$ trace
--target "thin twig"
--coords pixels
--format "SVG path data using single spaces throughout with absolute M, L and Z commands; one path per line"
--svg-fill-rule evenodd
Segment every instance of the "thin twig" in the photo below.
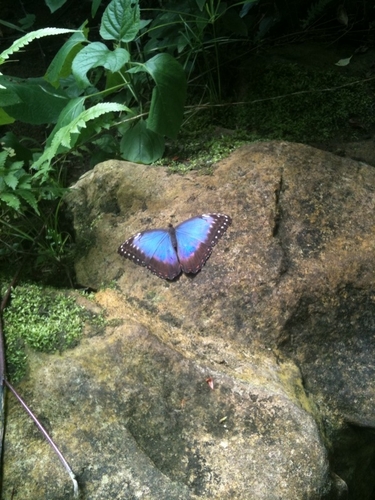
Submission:
M 75 475 L 59 449 L 37 418 L 18 393 L 6 378 L 6 368 L 5 351 L 4 336 L 2 324 L 2 314 L 7 304 L 13 287 L 15 286 L 24 264 L 42 233 L 45 228 L 44 224 L 42 229 L 34 240 L 30 250 L 21 263 L 0 304 L 0 427 L 0 442 L 1 446 L 0 455 L 0 459 L 2 455 L 4 431 L 4 390 L 5 386 L 9 388 L 23 408 L 32 419 L 45 438 L 57 455 L 62 464 L 68 473 L 73 483 L 74 497 L 78 497 L 79 493 L 78 483 Z
M 7 379 L 4 379 L 4 383 L 11 391 L 27 413 L 32 419 L 40 431 L 48 442 L 55 452 L 68 473 L 73 483 L 74 492 L 74 496 L 78 498 L 78 485 L 75 474 L 73 472 L 68 463 L 57 446 L 34 414 L 14 388 Z
M 281 99 L 290 97 L 298 95 L 315 93 L 322 92 L 330 92 L 339 90 L 344 88 L 363 83 L 374 80 L 375 76 L 370 77 L 343 84 L 338 86 L 325 88 L 304 90 L 294 92 L 271 97 L 256 99 L 249 101 L 241 101 L 225 103 L 213 104 L 209 103 L 185 106 L 184 110 L 190 110 L 211 108 L 222 107 L 227 107 L 241 105 L 250 105 L 256 103 L 269 101 Z

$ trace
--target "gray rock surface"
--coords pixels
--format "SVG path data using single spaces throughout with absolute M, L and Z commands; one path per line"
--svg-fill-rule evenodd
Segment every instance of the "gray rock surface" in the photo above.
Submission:
M 103 336 L 87 336 L 78 347 L 62 356 L 35 356 L 28 379 L 19 385 L 30 403 L 49 424 L 83 487 L 83 498 L 144 498 L 301 499 L 346 498 L 349 484 L 350 499 L 372 499 L 375 449 L 370 438 L 374 424 L 375 277 L 374 168 L 299 144 L 272 142 L 246 145 L 221 162 L 211 177 L 192 173 L 185 176 L 169 175 L 165 169 L 114 161 L 101 164 L 81 179 L 67 198 L 81 251 L 76 267 L 79 283 L 102 290 L 96 295 L 97 304 L 106 309 L 110 322 Z M 233 217 L 233 223 L 200 273 L 193 278 L 184 275 L 170 283 L 116 254 L 120 243 L 139 230 L 176 224 L 195 214 L 221 211 Z M 70 485 L 56 460 L 18 408 L 10 401 L 6 443 L 5 491 L 17 485 L 15 498 L 69 498 Z M 205 381 L 212 377 L 214 390 Z

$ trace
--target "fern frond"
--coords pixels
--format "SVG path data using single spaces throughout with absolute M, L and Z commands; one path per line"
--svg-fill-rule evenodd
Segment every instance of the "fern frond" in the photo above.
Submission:
M 68 33 L 76 32 L 77 30 L 54 28 L 43 28 L 38 30 L 31 32 L 22 37 L 18 39 L 7 49 L 0 54 L 0 64 L 3 64 L 5 60 L 9 58 L 9 56 L 18 51 L 28 44 L 34 40 L 47 36 Z
M 43 177 L 48 176 L 49 167 L 52 160 L 61 145 L 69 149 L 71 146 L 71 135 L 79 133 L 82 128 L 86 127 L 86 123 L 91 120 L 97 118 L 103 114 L 111 112 L 132 112 L 128 107 L 118 103 L 112 103 L 106 102 L 104 103 L 99 103 L 92 107 L 84 111 L 67 125 L 57 131 L 54 136 L 50 146 L 46 148 L 38 160 L 33 164 L 32 168 L 39 171 L 35 174 L 34 178 Z

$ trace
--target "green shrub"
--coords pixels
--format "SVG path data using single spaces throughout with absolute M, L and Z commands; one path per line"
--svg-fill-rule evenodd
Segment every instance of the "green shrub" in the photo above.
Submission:
M 52 233 L 58 229 L 55 219 L 56 206 L 47 203 L 59 199 L 63 192 L 61 180 L 65 157 L 75 151 L 91 156 L 92 163 L 115 157 L 143 163 L 150 163 L 161 157 L 164 151 L 166 137 L 175 139 L 182 121 L 187 84 L 184 69 L 169 53 L 157 53 L 147 58 L 142 51 L 141 38 L 149 21 L 141 21 L 138 0 L 112 0 L 106 7 L 101 20 L 99 41 L 90 41 L 86 23 L 78 30 L 45 28 L 26 34 L 14 42 L 11 47 L 0 54 L 0 66 L 4 64 L 9 58 L 34 40 L 44 37 L 63 34 L 71 36 L 56 54 L 43 77 L 22 79 L 0 73 L 0 125 L 22 122 L 32 126 L 44 125 L 50 129 L 45 145 L 32 149 L 25 146 L 25 142 L 10 133 L 0 139 L 0 225 L 3 257 L 13 251 L 25 250 L 18 245 L 21 240 L 31 243 L 40 232 L 38 246 L 44 238 L 43 248 L 56 253 L 53 257 L 56 261 L 67 240 L 61 236 L 62 245 L 57 248 L 58 238 L 54 237 L 54 246 L 49 245 Z M 40 215 L 41 219 L 37 220 L 32 212 Z M 53 224 L 52 231 L 49 225 L 51 219 Z

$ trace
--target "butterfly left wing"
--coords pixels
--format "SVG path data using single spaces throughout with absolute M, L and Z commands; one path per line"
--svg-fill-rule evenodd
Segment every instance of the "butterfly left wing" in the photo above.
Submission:
M 166 279 L 172 279 L 181 272 L 181 267 L 174 248 L 170 230 L 156 229 L 154 230 L 147 230 L 136 234 L 121 244 L 118 250 L 119 254 L 139 265 L 144 266 L 160 277 Z
M 182 270 L 186 273 L 197 273 L 203 266 L 210 255 L 213 247 L 225 232 L 231 223 L 231 218 L 226 214 L 205 214 L 189 219 L 178 225 L 175 229 L 177 244 L 177 254 Z

